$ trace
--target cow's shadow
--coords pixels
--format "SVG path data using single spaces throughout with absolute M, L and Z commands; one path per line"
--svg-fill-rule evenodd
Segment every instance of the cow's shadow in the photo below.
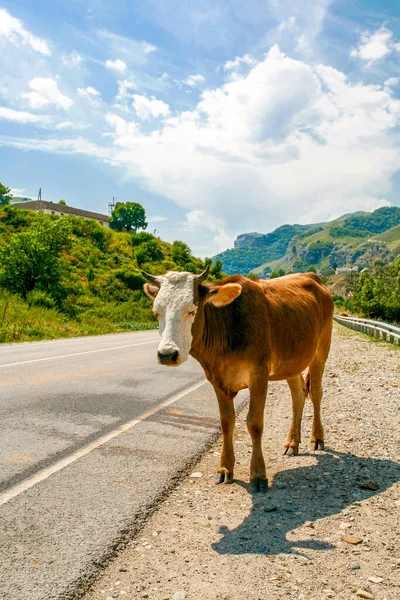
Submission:
M 220 554 L 258 554 L 273 555 L 289 553 L 307 556 L 307 550 L 332 550 L 334 545 L 318 538 L 312 526 L 312 522 L 337 514 L 353 504 L 380 493 L 387 489 L 400 479 L 400 469 L 398 464 L 390 460 L 363 458 L 350 454 L 329 451 L 315 454 L 318 464 L 282 471 L 275 476 L 273 484 L 268 493 L 262 494 L 252 494 L 253 505 L 250 513 L 238 527 L 231 529 L 223 525 L 218 532 L 223 535 L 220 540 L 212 544 L 213 549 Z M 297 541 L 289 540 L 286 534 L 306 524 L 296 536 L 304 539 Z M 379 486 L 378 490 L 365 489 L 359 485 L 375 481 Z M 247 489 L 251 493 L 249 485 L 236 479 L 234 483 Z M 343 516 L 343 521 L 347 521 L 349 517 Z

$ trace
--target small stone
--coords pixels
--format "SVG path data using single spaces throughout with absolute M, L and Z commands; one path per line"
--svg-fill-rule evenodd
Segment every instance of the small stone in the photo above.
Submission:
M 359 544 L 363 542 L 363 539 L 359 537 L 351 536 L 342 536 L 341 539 L 344 542 L 350 544 L 355 545 Z
M 285 482 L 274 482 L 274 486 L 278 488 L 279 489 L 286 489 L 288 488 L 288 484 Z
M 310 528 L 315 528 L 315 526 L 314 522 L 310 521 L 308 521 L 303 525 Z
M 369 581 L 376 584 L 382 583 L 384 580 L 385 579 L 381 577 L 371 576 L 369 578 L 368 576 L 368 581 Z
M 342 522 L 339 526 L 340 529 L 347 529 L 352 527 L 352 524 L 348 522 Z
M 203 476 L 204 475 L 200 472 L 194 472 L 189 475 L 190 478 L 202 478 Z
M 400 507 L 400 499 L 399 499 L 395 501 L 395 505 L 399 507 Z
M 263 510 L 266 512 L 270 512 L 278 510 L 278 506 L 275 504 L 271 503 L 264 505 Z
M 356 591 L 356 596 L 366 599 L 372 599 L 374 598 L 373 594 L 364 590 L 360 589 Z
M 360 565 L 358 563 L 354 563 L 350 565 L 349 569 L 352 570 L 358 570 L 360 569 Z
M 368 481 L 366 482 L 362 482 L 358 484 L 358 487 L 362 489 L 375 490 L 379 489 L 379 487 L 380 487 L 378 483 L 374 481 Z
M 173 598 L 172 600 L 185 600 L 186 597 L 186 593 L 183 591 L 179 591 L 174 593 Z

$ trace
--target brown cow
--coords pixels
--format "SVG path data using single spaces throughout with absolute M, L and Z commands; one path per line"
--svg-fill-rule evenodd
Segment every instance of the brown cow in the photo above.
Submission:
M 286 379 L 290 388 L 292 399 L 292 421 L 285 449 L 286 455 L 298 454 L 303 406 L 309 391 L 314 407 L 314 415 L 311 438 L 312 450 L 324 449 L 324 433 L 320 415 L 320 405 L 322 397 L 322 377 L 331 342 L 333 307 L 331 294 L 314 273 L 290 275 L 268 281 L 254 280 L 236 275 L 213 285 L 202 284 L 208 273 L 208 269 L 200 275 L 172 272 L 158 277 L 142 273 L 154 285 L 144 284 L 145 291 L 154 301 L 153 309 L 159 320 L 161 340 L 158 350 L 158 359 L 161 364 L 175 367 L 187 360 L 189 353 L 200 362 L 217 395 L 223 438 L 220 466 L 217 472 L 217 482 L 232 482 L 234 466 L 233 433 L 235 423 L 234 398 L 241 389 L 249 388 L 250 399 L 247 423 L 253 446 L 250 473 L 250 480 L 255 491 L 265 491 L 268 486 L 262 448 L 263 421 L 268 382 Z M 305 383 L 301 373 L 309 366 Z

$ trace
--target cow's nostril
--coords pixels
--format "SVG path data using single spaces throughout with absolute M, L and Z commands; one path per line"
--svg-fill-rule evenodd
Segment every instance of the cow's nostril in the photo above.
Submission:
M 174 365 L 177 361 L 179 356 L 179 352 L 178 351 L 174 351 L 170 353 L 165 353 L 158 351 L 158 358 L 160 363 L 163 364 L 167 365 L 173 363 Z

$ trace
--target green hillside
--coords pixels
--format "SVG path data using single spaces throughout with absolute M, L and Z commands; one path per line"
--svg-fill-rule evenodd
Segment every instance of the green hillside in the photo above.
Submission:
M 243 234 L 238 237 L 234 248 L 217 255 L 213 260 L 222 259 L 224 271 L 230 274 L 239 272 L 246 273 L 253 272 L 260 276 L 275 270 L 282 269 L 287 272 L 307 270 L 311 267 L 322 272 L 331 270 L 343 266 L 356 266 L 360 268 L 373 265 L 375 261 L 380 260 L 386 263 L 393 261 L 400 249 L 400 207 L 383 207 L 371 213 L 359 212 L 344 215 L 330 222 L 305 225 L 285 225 L 268 234 Z
M 381 241 L 386 242 L 393 252 L 400 253 L 400 224 L 380 234 L 375 236 L 374 235 L 374 239 Z
M 57 217 L 19 209 L 9 205 L 0 207 L 0 342 L 7 342 L 105 333 L 152 328 L 157 325 L 151 309 L 151 303 L 141 290 L 145 281 L 140 272 L 141 268 L 159 275 L 169 270 L 183 270 L 198 272 L 204 268 L 204 263 L 191 255 L 189 248 L 182 242 L 167 243 L 147 232 L 135 234 L 115 231 L 103 227 L 93 220 L 73 216 Z
M 246 245 L 241 245 L 233 249 L 227 250 L 213 257 L 213 261 L 222 260 L 224 271 L 229 274 L 242 273 L 248 273 L 255 268 L 264 262 L 276 260 L 285 254 L 289 241 L 299 233 L 306 230 L 310 226 L 300 225 L 283 225 L 272 232 L 264 235 L 255 233 L 246 235 Z

